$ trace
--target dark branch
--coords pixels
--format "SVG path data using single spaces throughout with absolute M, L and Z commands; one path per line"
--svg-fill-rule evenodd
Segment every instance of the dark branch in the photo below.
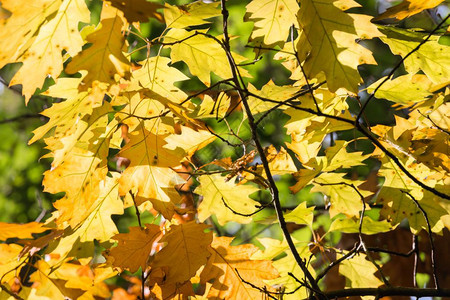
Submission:
M 420 288 L 394 287 L 382 287 L 380 288 L 356 288 L 340 290 L 333 291 L 325 293 L 330 299 L 339 298 L 354 296 L 375 296 L 379 298 L 389 296 L 400 296 L 423 297 L 450 297 L 450 289 L 440 289 Z

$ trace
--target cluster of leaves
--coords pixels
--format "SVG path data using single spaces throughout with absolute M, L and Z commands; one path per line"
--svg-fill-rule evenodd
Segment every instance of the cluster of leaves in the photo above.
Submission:
M 103 1 L 98 24 L 90 24 L 92 14 L 84 0 L 39 0 L 29 4 L 9 0 L 1 1 L 6 16 L 0 25 L 0 68 L 11 63 L 21 63 L 10 84 L 21 85 L 27 103 L 35 93 L 54 98 L 53 105 L 41 113 L 50 120 L 35 130 L 29 144 L 43 139 L 53 163 L 43 178 L 44 192 L 61 195 L 50 218 L 43 223 L 0 224 L 0 258 L 1 296 L 23 299 L 88 299 L 112 297 L 116 299 L 188 299 L 258 299 L 262 293 L 271 298 L 296 299 L 315 297 L 322 299 L 353 295 L 443 295 L 448 292 L 439 285 L 433 233 L 441 234 L 450 227 L 449 184 L 449 94 L 450 50 L 442 28 L 448 16 L 431 33 L 371 23 L 372 16 L 354 13 L 359 5 L 352 0 L 282 0 L 251 0 L 246 7 L 246 21 L 255 23 L 247 47 L 254 49 L 256 59 L 245 57 L 229 32 L 229 12 L 225 1 L 208 3 L 200 1 L 181 6 L 139 0 Z M 422 230 L 428 235 L 434 289 L 395 289 L 379 266 L 396 255 L 419 256 L 417 237 Z M 363 46 L 362 40 L 377 39 L 402 58 L 390 73 L 367 88 L 371 96 L 352 114 L 348 104 L 356 101 L 363 87 L 358 66 L 376 63 L 371 51 Z M 221 236 L 220 227 L 229 223 L 279 224 L 284 239 L 258 238 L 259 247 L 247 243 L 232 245 L 232 237 Z M 366 237 L 393 231 L 401 223 L 411 231 L 416 242 L 409 254 L 366 246 Z M 278 85 L 271 80 L 260 87 L 252 85 L 251 67 L 270 55 L 290 72 L 289 85 Z M 264 145 L 259 131 L 271 113 L 286 116 L 284 146 Z M 373 124 L 366 121 L 367 105 L 376 98 L 388 99 L 396 109 L 395 124 Z M 438 5 L 443 1 L 406 1 L 377 17 L 402 19 Z M 198 155 L 215 142 L 234 148 L 239 155 L 204 162 Z M 347 290 L 325 291 L 322 279 L 334 269 L 346 278 Z M 288 193 L 299 194 L 310 192 L 322 195 L 316 202 L 302 201 L 287 212 L 282 200 Z M 139 226 L 129 226 L 127 232 L 119 233 L 116 220 L 128 209 L 135 213 Z M 329 237 L 337 232 L 357 234 L 356 244 L 349 246 Z M 146 23 L 165 27 L 157 37 L 151 39 L 143 33 Z M 293 182 L 289 192 L 280 191 L 277 183 L 288 176 Z M 183 80 L 204 85 L 200 90 L 192 90 Z M 358 167 L 371 165 L 370 174 L 358 174 Z M 227 134 L 219 134 L 213 129 L 226 123 Z M 137 62 L 133 57 L 143 49 L 147 58 Z M 144 222 L 140 215 L 153 213 L 153 222 Z M 369 144 L 368 151 L 357 150 L 360 143 Z M 41 91 L 51 78 L 55 83 Z M 296 228 L 308 234 L 296 235 Z M 228 122 L 237 119 L 238 127 Z M 325 218 L 331 225 L 322 227 Z M 217 36 L 217 24 L 223 25 Z

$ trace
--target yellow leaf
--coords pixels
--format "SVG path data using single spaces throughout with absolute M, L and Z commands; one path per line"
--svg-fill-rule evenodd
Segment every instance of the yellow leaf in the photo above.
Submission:
M 381 221 L 375 221 L 369 217 L 364 217 L 361 233 L 369 235 L 377 234 L 393 230 L 396 226 L 393 227 L 390 223 L 385 220 Z M 330 225 L 329 232 L 336 231 L 346 233 L 359 233 L 359 228 L 360 220 L 355 218 L 348 218 L 344 219 L 338 219 L 334 220 L 332 224 Z
M 0 222 L 0 240 L 4 241 L 10 238 L 15 238 L 24 239 L 33 238 L 32 233 L 41 233 L 50 229 L 45 227 L 43 223 L 33 222 L 28 223 L 24 224 L 17 224 Z
M 397 225 L 406 218 L 413 233 L 417 234 L 422 230 L 420 229 L 428 230 L 427 224 L 423 214 L 411 197 L 397 188 L 383 187 L 378 196 L 378 202 L 383 204 L 380 214 L 386 218 L 392 225 Z M 416 199 L 427 215 L 427 217 L 433 232 L 441 232 L 443 225 L 440 217 L 447 215 L 448 213 L 433 197 L 432 193 L 427 193 L 421 198 Z
M 117 227 L 111 218 L 111 214 L 120 215 L 124 213 L 123 202 L 120 198 L 118 192 L 118 181 L 120 176 L 117 172 L 112 172 L 112 177 L 106 177 L 105 180 L 100 183 L 100 194 L 99 196 L 92 205 L 92 211 L 78 230 L 79 232 L 81 242 L 86 242 L 96 240 L 100 242 L 108 241 L 113 235 L 118 233 Z
M 88 265 L 82 265 L 74 263 L 64 263 L 54 272 L 48 275 L 54 282 L 59 281 L 65 281 L 64 287 L 68 289 L 76 289 L 84 291 L 86 292 L 82 295 L 89 299 L 95 297 L 106 298 L 110 297 L 110 292 L 107 285 L 103 281 L 117 274 L 112 267 L 103 265 L 92 267 Z M 65 296 L 69 296 L 66 293 Z M 83 299 L 82 297 L 77 299 Z
M 186 5 L 177 6 L 173 6 L 167 3 L 165 4 L 164 13 L 164 17 L 167 28 L 183 28 L 200 25 L 206 24 L 211 22 L 204 20 L 221 15 L 221 11 L 218 7 L 219 2 L 206 3 L 202 1 L 197 1 Z
M 67 100 L 58 103 L 54 103 L 51 107 L 40 113 L 49 118 L 48 122 L 33 131 L 34 135 L 32 139 L 28 142 L 31 144 L 45 136 L 52 128 L 56 127 L 53 133 L 53 138 L 61 138 L 71 133 L 71 129 L 75 124 L 77 120 L 82 118 L 86 115 L 92 113 L 94 107 L 98 104 L 95 98 L 90 96 L 88 92 L 83 92 L 79 93 L 78 89 L 81 79 L 79 78 L 59 78 L 56 82 L 56 84 L 50 87 L 44 94 L 53 97 L 67 99 Z
M 380 87 L 375 94 L 375 97 L 382 98 L 398 103 L 405 104 L 411 104 L 426 100 L 426 99 L 432 95 L 430 88 L 432 87 L 432 83 L 427 76 L 420 74 L 413 75 L 406 75 L 400 76 L 392 80 L 389 80 Z M 383 77 L 368 87 L 366 92 L 372 93 L 386 77 Z
M 9 281 L 13 278 L 20 273 L 21 266 L 26 257 L 23 257 L 19 259 L 19 255 L 23 247 L 15 244 L 6 244 L 2 243 L 0 246 L 0 258 L 1 256 L 0 265 L 0 275 L 1 281 L 0 283 L 4 283 Z
M 369 261 L 365 259 L 366 255 L 360 253 L 350 258 L 343 261 L 339 264 L 339 273 L 347 278 L 351 281 L 351 288 L 377 287 L 383 284 L 378 278 L 374 276 L 374 273 L 377 272 L 377 268 Z M 342 255 L 338 254 L 338 258 Z
M 133 273 L 137 271 L 141 267 L 144 271 L 147 265 L 147 261 L 153 248 L 155 240 L 160 236 L 161 232 L 158 225 L 146 224 L 146 228 L 144 229 L 140 227 L 129 227 L 129 233 L 119 233 L 112 238 L 118 241 L 118 245 L 110 250 L 109 251 L 108 255 L 114 258 L 113 265 L 122 269 L 126 269 Z
M 63 68 L 63 64 L 62 51 L 65 50 L 69 55 L 73 56 L 80 51 L 83 44 L 83 41 L 78 30 L 78 23 L 83 22 L 88 23 L 90 19 L 90 13 L 84 0 L 64 0 L 58 10 L 55 16 L 41 26 L 37 35 L 31 44 L 27 45 L 29 48 L 22 49 L 22 53 L 16 60 L 24 63 L 12 79 L 9 85 L 22 84 L 23 87 L 22 92 L 27 102 L 37 88 L 41 88 L 44 82 L 45 78 L 49 75 L 56 79 L 59 76 Z M 16 38 L 16 35 L 11 36 Z
M 132 189 L 136 189 L 137 195 L 146 198 L 167 202 L 172 201 L 176 203 L 179 201 L 179 196 L 175 189 L 175 184 L 182 184 L 184 181 L 172 168 L 179 166 L 181 161 L 184 157 L 184 152 L 179 149 L 171 150 L 163 147 L 168 143 L 164 140 L 165 136 L 157 135 L 149 132 L 144 128 L 140 127 L 135 131 L 130 134 L 130 142 L 120 151 L 119 156 L 128 158 L 131 162 L 120 178 L 119 194 L 123 196 Z
M 77 123 L 77 130 L 71 135 L 61 139 L 62 147 L 54 150 L 52 168 L 44 173 L 44 177 L 43 184 L 47 192 L 53 193 L 66 192 L 65 196 L 54 204 L 61 214 L 56 222 L 62 226 L 64 222 L 68 221 L 71 226 L 74 227 L 84 220 L 91 212 L 93 208 L 92 205 L 97 198 L 100 192 L 100 182 L 105 178 L 107 171 L 106 162 L 109 146 L 109 138 L 114 128 L 107 129 L 108 118 L 107 114 L 111 109 L 108 104 L 96 109 L 92 116 L 87 116 L 82 120 Z M 92 138 L 96 138 L 98 143 L 92 144 L 89 142 Z
M 290 251 L 286 256 L 273 262 L 273 265 L 276 269 L 280 275 L 280 277 L 266 282 L 269 284 L 277 286 L 282 286 L 284 291 L 287 293 L 283 298 L 289 300 L 300 299 L 304 299 L 308 298 L 308 293 L 306 288 L 298 288 L 299 284 L 289 273 L 293 275 L 297 278 L 304 278 L 304 274 L 300 267 Z M 305 259 L 309 254 L 309 247 L 298 248 L 300 255 Z M 314 270 L 310 266 L 309 270 L 314 277 Z
M 94 81 L 98 81 L 111 84 L 116 83 L 116 74 L 122 77 L 128 75 L 130 68 L 130 63 L 122 52 L 125 45 L 125 39 L 121 32 L 123 24 L 122 18 L 118 15 L 118 11 L 112 8 L 108 8 L 112 15 L 108 14 L 108 16 L 103 18 L 97 30 L 87 36 L 87 42 L 92 43 L 92 45 L 73 58 L 67 66 L 65 70 L 68 74 L 73 74 L 85 69 L 89 73 L 82 79 L 88 88 Z
M 166 233 L 160 241 L 160 243 L 166 243 L 163 249 L 156 254 L 151 267 L 167 267 L 168 271 L 165 277 L 164 283 L 182 283 L 194 276 L 198 269 L 205 264 L 209 255 L 208 247 L 212 241 L 212 232 L 205 233 L 204 230 L 210 226 L 203 224 L 198 224 L 193 222 L 177 225 L 172 225 L 168 233 Z
M 20 49 L 24 49 L 30 46 L 39 31 L 41 24 L 51 15 L 57 12 L 63 0 L 37 0 L 33 1 L 33 5 L 25 5 L 21 2 L 12 0 L 2 0 L 2 10 L 6 10 L 11 14 L 8 18 L 6 17 L 0 25 L 0 49 L 2 49 L 0 56 L 0 69 L 7 64 L 17 60 L 21 53 Z
M 333 92 L 342 87 L 355 94 L 358 90 L 358 84 L 362 81 L 357 69 L 360 64 L 376 64 L 370 51 L 358 44 L 355 40 L 359 38 L 373 38 L 381 35 L 375 25 L 371 24 L 369 16 L 344 13 L 346 12 L 342 11 L 359 5 L 354 1 L 343 1 L 337 2 L 333 0 L 307 0 L 302 2 L 298 16 L 298 20 L 302 29 L 297 48 L 300 60 L 305 61 L 304 68 L 308 77 L 313 78 L 321 72 L 325 74 L 329 89 Z
M 272 175 L 281 175 L 289 173 L 296 172 L 297 170 L 293 160 L 287 151 L 282 147 L 280 147 L 280 151 L 278 152 L 275 147 L 274 148 L 272 144 L 266 151 L 266 155 Z
M 440 36 L 434 35 L 416 51 L 405 59 L 404 65 L 407 72 L 411 74 L 415 74 L 420 70 L 422 70 L 434 84 L 448 84 L 450 81 L 450 68 L 447 67 L 450 65 L 450 48 L 448 45 L 440 44 L 439 41 Z M 422 33 L 410 31 L 404 29 L 392 27 L 382 27 L 381 30 L 386 36 L 381 38 L 382 41 L 388 45 L 393 53 L 404 57 L 419 45 L 427 35 Z
M 203 100 L 193 113 L 192 116 L 194 118 L 201 118 L 199 119 L 208 118 L 214 118 L 219 119 L 223 118 L 226 114 L 228 110 L 231 100 L 229 96 L 225 92 L 220 92 L 215 101 L 210 95 L 205 94 Z
M 347 152 L 346 148 L 350 142 L 340 140 L 336 141 L 334 146 L 330 147 L 325 150 L 326 156 L 326 161 L 323 171 L 334 171 L 341 168 L 350 168 L 355 166 L 364 165 L 362 162 L 367 159 L 371 155 L 362 155 L 362 152 Z
M 176 103 L 179 103 L 188 97 L 184 92 L 174 85 L 175 82 L 183 81 L 189 79 L 188 77 L 175 68 L 168 66 L 170 59 L 162 56 L 156 56 L 139 63 L 143 66 L 132 73 L 133 77 L 138 80 L 141 85 L 145 88 L 147 88 L 160 95 Z
M 201 223 L 214 213 L 217 217 L 219 224 L 223 225 L 229 221 L 233 221 L 244 224 L 251 222 L 251 217 L 247 217 L 235 214 L 231 209 L 238 213 L 245 214 L 252 213 L 257 210 L 257 205 L 260 204 L 247 196 L 259 190 L 255 187 L 250 185 L 237 185 L 218 174 L 214 174 L 210 175 L 203 175 L 198 178 L 200 184 L 194 192 L 204 197 L 198 208 L 198 218 Z M 225 206 L 224 202 L 225 202 L 228 207 Z
M 352 184 L 356 187 L 362 183 L 359 181 L 350 181 L 342 177 L 346 174 L 332 173 L 323 173 L 313 180 L 314 186 L 311 190 L 311 192 L 321 192 L 328 196 L 331 204 L 329 212 L 331 217 L 333 217 L 340 213 L 342 213 L 349 217 L 357 216 L 358 217 L 363 205 L 361 197 L 352 187 L 343 183 Z M 360 190 L 360 193 L 365 197 L 371 194 L 371 192 Z M 368 209 L 367 204 L 365 209 Z
M 264 44 L 269 45 L 281 42 L 284 43 L 288 36 L 291 26 L 297 23 L 296 16 L 299 6 L 296 0 L 281 0 L 277 1 L 267 0 L 252 0 L 246 7 L 247 11 L 250 15 L 249 19 L 254 20 L 255 24 L 254 23 L 255 28 L 252 32 L 252 38 L 263 37 L 264 40 Z
M 149 21 L 149 18 L 154 18 L 161 22 L 164 20 L 161 14 L 157 12 L 157 9 L 164 7 L 160 4 L 143 0 L 127 0 L 126 2 L 122 0 L 110 0 L 111 5 L 119 9 L 123 12 L 125 17 L 130 23 L 135 22 L 145 22 Z
M 116 106 L 126 105 L 116 114 L 116 118 L 122 123 L 127 125 L 129 132 L 135 131 L 137 127 L 143 124 L 146 129 L 154 134 L 163 135 L 174 132 L 173 120 L 166 120 L 162 117 L 160 118 L 161 113 L 166 110 L 166 106 L 159 101 L 142 95 L 139 91 L 127 90 L 114 100 L 120 103 L 115 103 Z
M 390 18 L 396 18 L 398 21 L 403 19 L 421 12 L 421 11 L 432 8 L 437 6 L 445 0 L 403 0 L 401 3 L 389 8 L 383 13 L 375 18 L 374 19 L 375 21 Z
M 196 131 L 188 127 L 182 126 L 181 129 L 182 130 L 181 134 L 172 134 L 166 137 L 165 140 L 167 143 L 164 147 L 171 150 L 175 150 L 180 147 L 185 152 L 187 157 L 190 158 L 198 150 L 206 146 L 215 140 L 216 136 L 205 130 L 200 130 Z
M 216 41 L 211 38 L 206 37 L 202 35 L 196 35 L 192 32 L 175 28 L 170 30 L 164 38 L 164 41 L 168 43 L 176 43 L 171 48 L 171 56 L 172 62 L 182 61 L 187 64 L 191 73 L 199 78 L 206 86 L 210 86 L 210 73 L 212 72 L 224 79 L 233 77 L 230 66 L 224 50 Z M 245 58 L 237 54 L 232 54 L 237 64 L 245 60 Z M 243 69 L 241 69 L 241 76 L 250 77 L 249 73 Z
M 293 86 L 279 86 L 275 84 L 271 79 L 267 84 L 262 87 L 261 90 L 257 90 L 253 85 L 249 84 L 248 88 L 250 92 L 251 92 L 261 97 L 281 102 L 292 97 L 295 93 L 299 92 L 300 88 Z M 267 111 L 277 105 L 276 103 L 265 101 L 249 95 L 248 102 L 251 110 L 254 114 Z M 297 102 L 300 99 L 296 99 Z M 283 108 L 283 106 L 280 107 Z
M 259 249 L 255 246 L 250 244 L 235 246 L 230 245 L 232 238 L 226 237 L 214 237 L 214 240 L 209 250 L 211 255 L 200 276 L 200 283 L 212 282 L 212 286 L 205 296 L 209 299 L 258 299 L 262 296 L 261 292 L 253 288 L 242 281 L 243 279 L 259 287 L 265 287 L 269 290 L 271 289 L 264 281 L 278 277 L 278 273 L 272 265 L 271 261 L 267 260 L 253 260 L 249 257 Z
M 314 207 L 311 207 L 307 208 L 306 206 L 306 202 L 302 202 L 292 211 L 286 214 L 284 219 L 288 222 L 293 222 L 297 224 L 304 225 L 308 225 L 312 229 L 312 225 L 314 216 Z

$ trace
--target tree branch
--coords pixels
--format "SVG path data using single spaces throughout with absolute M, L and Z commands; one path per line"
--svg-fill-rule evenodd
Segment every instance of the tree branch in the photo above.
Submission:
M 379 298 L 389 296 L 400 296 L 423 297 L 450 297 L 450 289 L 442 289 L 420 288 L 394 287 L 383 287 L 379 288 L 356 288 L 340 290 L 333 291 L 324 293 L 329 298 L 341 298 L 353 296 L 375 296 Z

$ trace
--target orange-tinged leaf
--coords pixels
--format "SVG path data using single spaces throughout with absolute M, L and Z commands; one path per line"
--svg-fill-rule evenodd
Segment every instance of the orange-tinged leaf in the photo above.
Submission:
M 396 18 L 397 20 L 401 20 L 413 15 L 417 14 L 426 9 L 429 9 L 437 6 L 445 0 L 403 0 L 402 2 L 394 6 L 389 8 L 383 13 L 375 18 L 373 20 L 380 20 L 390 18 Z
M 211 254 L 206 265 L 200 275 L 200 282 L 204 284 L 208 282 L 212 282 L 212 286 L 206 296 L 209 299 L 258 299 L 262 296 L 261 292 L 243 282 L 240 277 L 249 282 L 261 288 L 266 287 L 270 290 L 264 281 L 278 277 L 278 273 L 272 265 L 272 262 L 268 260 L 251 260 L 251 255 L 259 250 L 256 246 L 249 244 L 234 246 L 230 245 L 232 238 L 226 237 L 214 237 L 210 250 Z
M 174 283 L 182 283 L 194 276 L 198 269 L 205 264 L 209 255 L 208 247 L 212 241 L 212 232 L 205 233 L 204 230 L 210 226 L 203 224 L 198 224 L 193 221 L 188 223 L 177 225 L 172 225 L 168 233 L 166 233 L 160 241 L 160 243 L 166 243 L 163 249 L 156 254 L 151 267 L 167 267 L 168 269 L 164 282 L 165 284 Z
M 165 284 L 161 285 L 157 284 L 156 283 L 151 292 L 154 299 L 159 299 L 168 300 L 173 299 L 180 300 L 184 300 L 193 299 L 188 296 L 195 296 L 192 286 L 192 284 L 189 280 L 185 282 L 180 284 L 174 283 Z
M 4 241 L 10 238 L 16 237 L 14 238 L 24 239 L 33 238 L 32 233 L 41 233 L 50 229 L 45 227 L 43 223 L 33 222 L 28 223 L 24 224 L 17 224 L 0 222 L 0 240 Z
M 69 55 L 73 56 L 79 52 L 84 43 L 78 30 L 78 23 L 83 22 L 88 23 L 90 19 L 90 13 L 84 0 L 64 0 L 58 10 L 55 16 L 41 26 L 37 35 L 31 44 L 28 45 L 29 48 L 22 49 L 22 54 L 18 57 L 16 61 L 23 62 L 22 66 L 12 79 L 9 85 L 22 84 L 23 87 L 22 92 L 27 102 L 37 88 L 41 88 L 47 75 L 57 78 L 63 69 L 63 62 L 62 51 L 65 50 Z M 13 39 L 18 38 L 12 34 Z
M 82 79 L 88 88 L 94 81 L 98 81 L 112 84 L 116 83 L 115 74 L 123 77 L 129 74 L 130 70 L 130 63 L 122 52 L 125 44 L 125 39 L 121 32 L 124 23 L 116 10 L 115 16 L 112 12 L 113 17 L 106 17 L 102 19 L 98 29 L 86 37 L 87 41 L 93 44 L 73 58 L 71 62 L 66 67 L 65 71 L 70 74 L 76 73 L 82 70 L 88 71 L 88 74 Z M 113 8 L 108 8 L 113 12 Z
M 296 16 L 299 6 L 296 0 L 282 0 L 278 1 L 266 0 L 252 0 L 246 7 L 247 11 L 250 15 L 249 19 L 254 20 L 255 24 L 254 23 L 255 28 L 252 32 L 252 38 L 263 37 L 264 41 L 264 44 L 269 45 L 280 42 L 284 43 L 288 37 L 289 31 L 291 26 L 297 23 Z
M 198 208 L 198 219 L 202 222 L 214 213 L 217 216 L 218 222 L 222 225 L 229 221 L 233 221 L 245 224 L 251 222 L 251 217 L 247 217 L 235 214 L 232 210 L 233 210 L 242 214 L 250 214 L 257 210 L 257 205 L 260 204 L 247 196 L 259 190 L 257 188 L 250 185 L 237 185 L 231 181 L 226 181 L 226 177 L 223 177 L 218 174 L 213 174 L 211 175 L 203 175 L 198 178 L 200 184 L 194 192 L 203 196 L 203 198 Z M 225 202 L 228 207 L 225 206 L 224 202 Z
M 161 233 L 159 226 L 151 224 L 146 224 L 146 228 L 144 229 L 140 227 L 129 227 L 130 233 L 121 233 L 114 236 L 113 239 L 118 240 L 118 245 L 110 250 L 108 255 L 114 258 L 113 265 L 122 269 L 126 269 L 133 273 L 137 271 L 141 267 L 144 271 L 147 265 L 147 261 L 154 246 L 154 243 Z

